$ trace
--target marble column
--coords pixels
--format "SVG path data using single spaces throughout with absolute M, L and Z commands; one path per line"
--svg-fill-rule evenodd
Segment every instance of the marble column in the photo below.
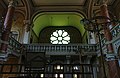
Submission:
M 108 62 L 108 66 L 110 77 L 111 78 L 120 78 L 118 68 L 118 64 L 117 60 L 109 60 Z M 112 39 L 112 35 L 108 26 L 106 24 L 104 27 L 104 35 L 107 41 L 110 42 Z M 101 15 L 104 16 L 108 17 L 109 19 L 109 15 L 107 7 L 107 3 L 104 2 L 100 7 Z M 110 54 L 114 54 L 114 52 L 113 48 L 112 43 L 108 43 L 107 45 L 108 53 Z M 105 22 L 106 22 L 110 21 L 106 19 Z M 113 69 L 114 69 L 114 70 L 113 71 Z
M 14 15 L 15 7 L 17 3 L 17 1 L 15 0 L 9 0 L 9 3 L 7 12 L 4 23 L 3 31 L 1 39 L 2 39 L 1 50 L 1 52 L 6 53 L 7 49 L 7 47 L 9 43 L 8 40 L 9 42 L 9 35 L 11 30 L 12 24 L 12 20 Z

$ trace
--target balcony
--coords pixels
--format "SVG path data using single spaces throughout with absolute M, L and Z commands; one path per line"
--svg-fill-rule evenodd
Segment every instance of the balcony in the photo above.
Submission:
M 40 43 L 42 44 L 23 44 L 23 45 L 21 44 L 13 38 L 10 36 L 8 49 L 7 52 L 8 52 L 7 55 L 2 53 L 0 54 L 0 58 L 2 58 L 2 59 L 7 57 L 8 54 L 13 54 L 17 56 L 19 56 L 22 52 L 20 51 L 33 52 L 44 52 L 48 55 L 69 55 L 67 54 L 71 55 L 75 55 L 79 52 L 81 52 L 86 55 L 86 54 L 88 55 L 90 54 L 95 55 L 99 53 L 99 45 L 97 44 L 76 44 L 60 45 L 55 45 L 44 43 L 46 44 Z M 119 24 L 115 26 L 111 29 L 112 37 L 113 35 L 113 40 L 110 41 L 113 45 L 115 52 L 117 52 L 117 50 L 120 45 L 120 26 Z M 106 44 L 108 43 L 105 39 L 104 37 L 101 41 L 102 43 L 103 51 L 104 53 L 107 52 Z M 4 41 L 0 40 L 0 44 L 1 43 Z
M 30 44 L 28 45 L 24 45 L 26 49 L 26 52 L 46 52 L 46 54 L 51 55 L 69 55 L 67 54 L 71 55 L 69 54 L 75 54 L 79 51 L 83 51 L 87 53 L 85 54 L 89 53 L 88 54 L 97 52 L 96 51 L 96 45 L 92 44 L 73 44 L 63 45 L 59 45 L 45 44 Z

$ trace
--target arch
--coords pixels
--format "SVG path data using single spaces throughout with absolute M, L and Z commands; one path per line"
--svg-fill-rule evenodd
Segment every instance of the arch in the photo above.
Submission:
M 31 16 L 30 17 L 31 13 L 31 9 L 29 0 L 22 0 L 25 6 L 25 20 L 29 20 Z
M 36 15 L 40 14 L 49 13 L 54 13 L 52 12 L 56 13 L 59 12 L 60 13 L 65 12 L 70 13 L 68 12 L 73 13 L 73 12 L 81 15 L 84 17 L 88 17 L 87 16 L 84 12 L 78 10 L 74 11 L 64 11 L 66 10 L 62 11 L 55 11 L 57 12 L 53 11 L 45 11 L 40 10 L 36 11 L 33 15 L 32 13 L 31 21 L 32 20 L 36 17 Z
M 25 19 L 26 15 L 25 17 L 25 12 L 22 10 L 15 10 L 15 13 L 20 13 Z
M 35 18 L 31 19 L 33 20 L 33 25 L 34 23 L 33 29 L 38 37 L 40 32 L 43 28 L 44 28 L 48 26 L 73 26 L 80 30 L 80 31 L 83 36 L 85 30 L 83 25 L 81 23 L 80 25 L 80 20 L 85 17 L 81 14 L 76 12 L 42 12 L 44 13 L 40 13 L 33 17 Z
M 89 0 L 88 4 L 88 8 L 87 15 L 88 13 L 88 18 L 92 18 L 91 17 L 93 14 L 93 12 L 94 0 Z
M 82 39 L 81 32 L 79 31 L 80 30 L 73 26 L 51 26 L 43 28 L 39 34 L 39 41 L 38 39 L 39 43 L 49 43 L 53 44 L 51 43 L 55 44 L 56 44 L 56 40 L 57 41 L 61 42 L 57 44 L 63 44 L 64 43 L 64 39 L 65 40 L 65 44 L 76 43 L 82 43 Z M 55 38 L 55 32 L 57 34 L 59 30 L 62 31 L 61 37 L 60 35 L 56 36 Z M 65 36 L 62 37 L 63 33 L 64 32 L 68 32 L 65 34 L 68 34 L 64 37 Z M 58 40 L 58 36 L 61 38 L 63 39 L 62 40 Z M 65 38 L 67 35 L 67 39 L 65 39 Z M 54 32 L 54 37 L 53 35 Z M 67 40 L 67 43 L 66 41 Z M 55 43 L 54 42 L 55 40 Z

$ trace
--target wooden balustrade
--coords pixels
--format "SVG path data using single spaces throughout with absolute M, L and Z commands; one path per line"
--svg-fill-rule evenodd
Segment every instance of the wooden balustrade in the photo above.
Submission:
M 9 45 L 12 47 L 19 49 L 21 46 L 21 45 L 18 41 L 11 37 L 10 37 L 9 41 Z
M 96 50 L 96 45 L 92 44 L 73 44 L 63 45 L 59 45 L 45 44 L 25 44 L 27 45 L 23 45 L 26 47 L 26 51 L 29 52 L 75 52 L 80 50 L 84 50 L 88 52 L 95 52 Z

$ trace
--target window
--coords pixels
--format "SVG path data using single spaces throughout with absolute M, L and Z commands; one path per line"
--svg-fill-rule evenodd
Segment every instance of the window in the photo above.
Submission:
M 52 33 L 50 39 L 52 44 L 69 44 L 70 42 L 70 37 L 68 33 L 64 30 L 56 30 L 56 31 Z

